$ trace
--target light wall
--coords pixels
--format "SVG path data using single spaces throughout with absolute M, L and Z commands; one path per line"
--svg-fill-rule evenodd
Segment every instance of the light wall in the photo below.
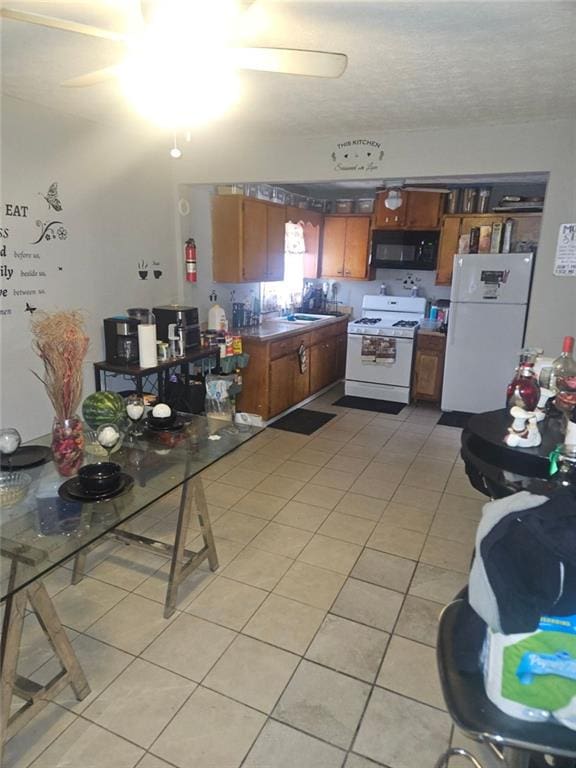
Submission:
M 549 172 L 549 180 L 528 320 L 527 343 L 544 348 L 552 356 L 560 350 L 562 337 L 567 334 L 576 335 L 576 278 L 557 278 L 552 273 L 558 231 L 561 224 L 576 221 L 576 123 L 564 120 L 529 124 L 457 128 L 446 130 L 401 132 L 364 135 L 359 117 L 359 130 L 356 136 L 320 136 L 305 138 L 274 138 L 244 141 L 235 135 L 227 136 L 214 130 L 211 139 L 203 138 L 186 145 L 184 155 L 173 167 L 175 183 L 184 184 L 208 184 L 232 182 L 265 181 L 272 183 L 303 183 L 364 178 L 392 178 L 535 172 Z M 336 170 L 332 155 L 339 143 L 356 138 L 376 140 L 385 152 L 375 171 L 366 172 Z
M 0 264 L 16 270 L 8 280 L 5 274 L 0 280 L 0 287 L 9 293 L 0 299 L 0 309 L 11 313 L 0 314 L 1 354 L 0 425 L 18 427 L 26 440 L 50 430 L 53 411 L 41 384 L 30 371 L 42 372 L 41 362 L 31 350 L 30 313 L 25 311 L 26 299 L 31 306 L 47 310 L 79 308 L 85 310 L 90 346 L 84 370 L 84 395 L 94 390 L 93 361 L 104 359 L 102 320 L 136 306 L 150 307 L 179 299 L 179 291 L 174 198 L 169 162 L 164 147 L 151 146 L 134 136 L 9 98 L 2 98 L 2 215 L 0 228 L 8 230 L 8 236 L 0 239 L 0 247 L 6 245 L 6 256 L 0 258 Z M 42 230 L 35 222 L 61 221 L 53 229 L 57 237 L 33 244 Z M 50 206 L 45 197 L 53 181 L 58 185 L 57 195 L 63 209 L 59 211 Z M 28 205 L 27 217 L 6 216 L 6 204 Z M 148 266 L 146 280 L 139 279 L 138 266 L 143 260 Z M 36 254 L 37 258 L 15 259 L 14 252 Z M 37 291 L 17 296 L 13 291 Z M 155 280 L 153 270 L 163 274 Z M 40 273 L 25 276 L 20 271 Z

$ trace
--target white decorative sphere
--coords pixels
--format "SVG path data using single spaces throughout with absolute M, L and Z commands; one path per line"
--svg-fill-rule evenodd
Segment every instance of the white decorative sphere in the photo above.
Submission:
M 171 408 L 166 404 L 162 403 L 157 405 L 152 409 L 152 414 L 154 418 L 166 418 L 170 417 L 172 413 Z

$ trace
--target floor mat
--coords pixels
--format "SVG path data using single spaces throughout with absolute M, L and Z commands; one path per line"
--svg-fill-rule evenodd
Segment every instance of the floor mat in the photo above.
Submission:
M 335 418 L 335 414 L 304 409 L 297 409 L 269 425 L 273 429 L 277 429 L 306 435 L 310 435 L 332 419 Z
M 354 396 L 344 396 L 333 403 L 333 405 L 343 407 L 396 415 L 403 409 L 405 404 L 385 400 L 381 400 Z
M 453 411 L 443 413 L 437 424 L 441 426 L 447 426 L 461 428 L 465 427 L 470 417 L 475 414 L 464 412 Z

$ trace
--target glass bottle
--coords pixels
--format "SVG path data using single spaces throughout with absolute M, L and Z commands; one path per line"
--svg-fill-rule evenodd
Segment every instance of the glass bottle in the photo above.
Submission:
M 564 442 L 559 451 L 557 459 L 558 473 L 557 478 L 561 485 L 570 486 L 576 486 L 576 408 L 573 408 L 568 416 L 566 432 Z
M 571 414 L 572 410 L 576 407 L 576 362 L 573 357 L 574 343 L 574 337 L 570 336 L 566 336 L 563 341 L 562 352 L 559 357 L 555 359 L 552 365 L 553 370 L 552 375 L 552 385 L 557 391 L 555 402 L 556 407 L 567 415 Z
M 508 386 L 507 391 L 507 404 L 508 410 L 514 406 L 518 406 L 527 411 L 531 412 L 535 410 L 540 397 L 540 387 L 534 372 L 533 367 L 535 360 L 535 356 L 533 352 L 529 350 L 523 350 L 520 356 L 520 362 L 516 370 L 515 376 Z

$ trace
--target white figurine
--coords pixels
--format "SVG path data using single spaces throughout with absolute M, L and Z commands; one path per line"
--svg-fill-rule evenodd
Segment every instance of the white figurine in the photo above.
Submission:
M 537 426 L 537 412 L 527 411 L 517 406 L 513 406 L 510 410 L 510 414 L 514 420 L 504 439 L 505 444 L 511 447 L 520 447 L 524 448 L 533 447 L 540 445 L 542 439 Z
M 540 397 L 536 409 L 536 418 L 537 422 L 543 421 L 546 417 L 545 411 L 547 403 L 550 398 L 555 396 L 556 392 L 553 390 L 547 388 L 541 387 L 540 392 Z

